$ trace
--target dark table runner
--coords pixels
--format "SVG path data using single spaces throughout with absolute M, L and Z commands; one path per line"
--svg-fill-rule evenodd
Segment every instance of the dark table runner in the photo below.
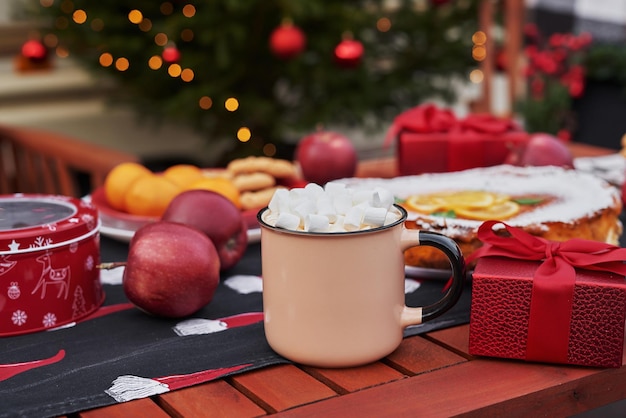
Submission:
M 262 293 L 257 290 L 246 293 L 228 286 L 228 280 L 238 276 L 258 278 L 261 272 L 259 244 L 251 244 L 244 257 L 236 267 L 224 274 L 212 302 L 193 316 L 195 322 L 157 318 L 145 314 L 129 305 L 120 285 L 105 284 L 106 302 L 97 313 L 73 326 L 50 331 L 20 336 L 0 338 L 0 417 L 37 417 L 56 416 L 165 392 L 232 374 L 276 364 L 289 362 L 272 351 L 265 339 L 262 320 Z M 470 288 L 468 283 L 463 296 L 457 306 L 439 318 L 425 324 L 407 329 L 405 335 L 412 335 L 469 322 Z M 419 288 L 406 294 L 407 305 L 422 306 L 440 299 L 444 282 L 440 280 L 421 280 Z M 128 248 L 126 244 L 102 237 L 102 261 L 120 261 L 126 258 Z

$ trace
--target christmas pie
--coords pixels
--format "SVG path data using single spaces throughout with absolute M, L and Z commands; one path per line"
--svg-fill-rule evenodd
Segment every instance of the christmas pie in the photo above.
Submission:
M 590 174 L 556 167 L 517 167 L 503 165 L 446 173 L 426 174 L 388 179 L 349 179 L 348 182 L 359 182 L 360 187 L 384 187 L 392 192 L 409 213 L 406 224 L 408 228 L 427 230 L 441 233 L 454 239 L 466 257 L 482 244 L 476 237 L 477 228 L 487 219 L 501 220 L 512 226 L 519 227 L 531 234 L 555 241 L 563 241 L 573 238 L 580 238 L 617 244 L 622 231 L 622 225 L 619 219 L 622 205 L 618 190 L 603 180 Z M 433 268 L 447 268 L 448 262 L 440 252 L 430 247 L 414 247 L 405 252 L 406 265 Z

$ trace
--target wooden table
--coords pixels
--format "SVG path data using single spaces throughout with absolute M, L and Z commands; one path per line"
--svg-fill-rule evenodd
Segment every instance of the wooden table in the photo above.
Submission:
M 607 369 L 539 364 L 499 359 L 477 358 L 468 354 L 469 324 L 405 339 L 396 351 L 381 361 L 365 366 L 346 369 L 325 369 L 292 365 L 273 366 L 148 398 L 79 413 L 80 417 L 133 417 L 137 416 L 162 417 L 249 417 L 273 414 L 283 417 L 356 417 L 413 416 L 417 417 L 484 416 L 528 417 L 537 414 L 544 416 L 568 416 L 626 398 L 626 367 Z M 393 159 L 363 162 L 359 168 L 359 175 L 389 177 L 396 173 Z M 603 155 L 610 151 L 585 145 L 572 145 L 574 155 Z M 621 363 L 626 364 L 626 350 Z

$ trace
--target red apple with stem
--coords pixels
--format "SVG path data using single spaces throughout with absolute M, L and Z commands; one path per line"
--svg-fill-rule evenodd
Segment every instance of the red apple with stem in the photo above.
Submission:
M 200 230 L 212 241 L 219 255 L 222 270 L 226 270 L 234 266 L 243 256 L 248 244 L 247 225 L 240 210 L 228 199 L 216 192 L 198 189 L 182 192 L 173 199 L 162 216 L 162 220 L 182 223 Z
M 300 166 L 303 176 L 307 181 L 323 185 L 330 181 L 342 178 L 354 176 L 356 170 L 357 160 L 357 154 L 355 148 L 350 140 L 342 134 L 331 131 L 318 131 L 305 137 L 298 143 L 295 154 L 295 157 Z
M 205 306 L 212 300 L 220 279 L 220 260 L 214 245 L 206 235 L 194 228 L 178 223 L 159 221 L 144 226 L 138 230 L 131 240 L 123 277 L 123 289 L 130 302 L 145 312 L 158 316 L 177 318 L 190 315 Z

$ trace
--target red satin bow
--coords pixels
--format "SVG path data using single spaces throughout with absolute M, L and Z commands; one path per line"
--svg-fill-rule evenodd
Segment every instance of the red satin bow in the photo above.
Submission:
M 471 255 L 471 259 L 487 256 L 499 256 L 525 260 L 542 261 L 533 279 L 527 346 L 526 359 L 559 362 L 567 362 L 567 353 L 576 273 L 575 266 L 589 270 L 600 271 L 626 276 L 626 249 L 600 242 L 578 239 L 574 239 L 564 242 L 555 242 L 531 235 L 518 228 L 514 228 L 499 221 L 487 221 L 480 226 L 477 235 L 484 245 Z M 504 227 L 511 236 L 500 236 L 494 230 L 494 226 L 499 224 Z
M 415 107 L 403 112 L 395 118 L 391 126 L 386 135 L 385 142 L 386 146 L 390 145 L 391 141 L 403 130 L 418 133 L 433 133 L 448 132 L 456 130 L 462 132 L 467 131 L 471 131 L 494 134 L 499 134 L 518 129 L 517 125 L 510 119 L 506 119 L 498 118 L 490 114 L 471 114 L 463 119 L 458 119 L 452 111 L 447 109 L 442 109 L 433 104 L 426 104 Z

